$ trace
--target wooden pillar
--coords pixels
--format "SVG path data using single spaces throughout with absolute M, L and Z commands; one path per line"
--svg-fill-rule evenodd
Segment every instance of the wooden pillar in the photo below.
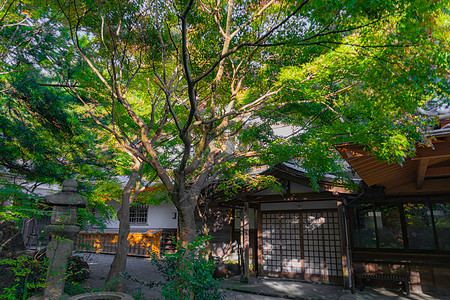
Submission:
M 343 239 L 341 243 L 342 250 L 345 251 L 345 257 L 342 258 L 343 266 L 344 283 L 347 288 L 351 289 L 352 294 L 356 293 L 355 292 L 355 287 L 353 267 L 352 248 L 352 243 L 350 229 L 351 219 L 351 207 L 347 206 L 347 200 L 343 198 L 343 202 L 338 207 L 340 223 L 341 231 L 341 236 L 343 236 Z
M 350 264 L 349 249 L 347 233 L 347 226 L 346 222 L 347 222 L 345 215 L 344 206 L 341 201 L 337 201 L 338 212 L 339 228 L 341 240 L 340 244 L 342 268 L 342 273 L 344 281 L 344 288 L 351 288 L 351 275 Z
M 244 280 L 245 267 L 244 252 L 244 209 L 240 210 L 240 218 L 239 237 L 239 260 L 241 269 L 240 280 L 242 283 Z
M 256 245 L 256 250 L 254 254 L 254 259 L 256 267 L 257 274 L 259 275 L 263 275 L 263 267 L 262 269 L 263 261 L 263 242 L 262 238 L 263 234 L 262 225 L 262 217 L 261 206 L 262 205 L 258 204 L 257 214 L 256 221 L 257 236 Z
M 248 202 L 244 202 L 244 212 L 242 220 L 243 220 L 243 238 L 244 260 L 244 275 L 243 282 L 249 282 L 249 253 L 250 233 L 250 229 L 249 210 L 249 206 Z

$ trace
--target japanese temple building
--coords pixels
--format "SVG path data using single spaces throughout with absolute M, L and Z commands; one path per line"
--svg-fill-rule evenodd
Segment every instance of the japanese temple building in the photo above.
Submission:
M 236 255 L 236 248 L 243 249 L 242 259 L 245 263 L 245 277 L 251 269 L 261 276 L 273 276 L 328 283 L 340 284 L 354 288 L 358 274 L 380 274 L 388 278 L 397 276 L 409 278 L 411 292 L 450 293 L 450 128 L 444 127 L 430 131 L 429 136 L 430 146 L 418 146 L 414 156 L 407 158 L 402 165 L 380 162 L 360 145 L 349 143 L 337 146 L 338 151 L 356 173 L 355 181 L 360 184 L 360 190 L 352 191 L 333 184 L 331 178 L 326 178 L 319 182 L 320 190 L 316 191 L 311 188 L 310 181 L 303 169 L 289 163 L 277 165 L 262 173 L 276 176 L 285 190 L 281 192 L 269 189 L 247 191 L 232 199 L 216 201 L 217 207 L 210 205 L 210 230 L 213 254 L 222 257 Z M 378 280 L 374 277 L 370 285 L 398 289 L 401 283 L 394 280 Z
M 376 161 L 374 156 L 366 152 L 362 146 L 355 144 L 340 145 L 336 147 L 342 156 L 360 176 L 369 187 L 355 200 L 346 202 L 349 211 L 348 220 L 350 227 L 351 253 L 353 272 L 375 272 L 395 274 L 405 274 L 410 276 L 412 292 L 450 292 L 450 129 L 444 128 L 431 131 L 429 136 L 432 146 L 418 147 L 414 157 L 407 158 L 402 165 Z
M 224 201 L 219 201 L 220 207 L 210 206 L 209 224 L 210 234 L 214 237 L 211 241 L 214 256 L 224 257 L 234 253 L 236 258 L 237 248 L 241 245 L 244 252 L 243 258 L 247 265 L 260 276 L 281 277 L 327 283 L 344 284 L 349 273 L 346 245 L 346 238 L 343 208 L 343 200 L 348 196 L 356 197 L 357 193 L 334 185 L 331 178 L 326 178 L 319 182 L 320 191 L 315 191 L 310 184 L 310 180 L 302 169 L 290 163 L 286 163 L 277 165 L 262 173 L 276 177 L 283 187 L 283 191 L 270 189 L 256 190 L 240 193 L 238 197 Z

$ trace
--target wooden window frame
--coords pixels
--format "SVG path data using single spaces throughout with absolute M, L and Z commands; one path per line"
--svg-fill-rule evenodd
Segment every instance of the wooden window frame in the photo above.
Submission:
M 145 205 L 134 205 L 130 206 L 130 212 L 129 219 L 130 225 L 147 225 L 148 221 L 148 212 L 149 206 Z
M 377 203 L 362 201 L 358 203 L 352 204 L 353 208 L 350 215 L 350 222 L 352 229 L 350 233 L 352 249 L 358 251 L 358 250 L 382 252 L 391 252 L 404 251 L 418 253 L 450 253 L 450 250 L 441 250 L 439 247 L 439 240 L 435 223 L 433 204 L 450 204 L 447 198 L 439 197 L 433 197 L 433 199 L 428 199 L 424 201 L 424 197 L 428 196 L 409 198 L 405 197 L 393 198 L 386 198 L 384 201 Z M 404 209 L 404 204 L 422 204 L 428 207 L 431 213 L 430 217 L 431 217 L 433 236 L 434 242 L 436 249 L 411 249 L 409 246 L 408 234 Z M 391 204 L 396 201 L 396 206 L 399 210 L 403 243 L 403 248 L 381 248 L 379 245 L 379 239 L 377 222 L 376 217 L 376 208 L 380 206 Z M 372 204 L 371 211 L 373 214 L 375 230 L 376 243 L 376 247 L 372 248 L 355 247 L 355 231 L 357 222 L 355 206 L 360 204 Z

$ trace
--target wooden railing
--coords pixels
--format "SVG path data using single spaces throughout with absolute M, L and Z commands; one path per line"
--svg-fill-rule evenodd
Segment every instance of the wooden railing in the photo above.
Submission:
M 76 250 L 81 251 L 113 254 L 116 252 L 118 236 L 117 234 L 103 233 L 79 233 L 77 239 L 76 246 Z M 156 254 L 159 257 L 160 248 L 161 232 L 159 231 L 151 234 L 133 233 L 128 234 L 128 242 L 129 250 L 128 254 L 137 256 L 150 257 L 152 252 Z

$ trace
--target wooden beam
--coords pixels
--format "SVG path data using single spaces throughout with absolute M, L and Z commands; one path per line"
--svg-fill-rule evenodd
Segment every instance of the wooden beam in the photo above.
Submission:
M 416 184 L 418 189 L 422 189 L 423 185 L 423 182 L 425 178 L 426 170 L 427 172 L 428 160 L 430 159 L 426 158 L 424 159 L 422 159 L 417 162 L 417 180 Z
M 334 195 L 328 191 L 322 191 L 324 192 L 301 193 L 291 194 L 283 196 L 281 195 L 263 195 L 247 197 L 246 200 L 251 203 L 276 202 L 302 201 L 313 200 L 336 200 L 336 195 Z
M 439 141 L 434 143 L 433 142 L 433 147 L 426 147 L 417 149 L 413 160 L 417 160 L 425 158 L 429 158 L 450 157 L 450 141 Z M 356 160 L 359 161 L 365 157 L 372 157 L 373 155 L 364 150 L 363 146 L 357 144 L 348 145 L 340 146 L 336 148 L 343 158 L 346 159 L 353 167 L 353 162 L 349 162 L 352 160 Z
M 445 176 L 449 176 L 450 174 L 450 167 L 435 167 L 431 168 L 429 167 L 426 171 L 425 177 L 432 177 Z
M 428 164 L 428 168 L 430 168 L 432 166 L 439 164 L 442 166 L 450 166 L 450 159 L 446 157 L 441 157 L 443 158 L 434 158 L 429 160 Z M 446 164 L 444 165 L 441 164 L 444 162 L 446 162 Z
M 450 178 L 440 178 L 438 179 L 428 179 L 424 180 L 422 189 L 417 189 L 416 183 L 412 182 L 403 184 L 396 187 L 386 187 L 386 196 L 398 196 L 409 195 L 413 196 L 431 194 L 439 194 L 446 195 L 450 194 Z
M 416 150 L 416 154 L 414 158 L 411 159 L 416 160 L 426 158 L 432 158 L 449 157 L 450 159 L 450 142 L 437 142 L 433 144 L 434 148 L 434 149 L 430 147 L 424 148 L 419 148 Z

